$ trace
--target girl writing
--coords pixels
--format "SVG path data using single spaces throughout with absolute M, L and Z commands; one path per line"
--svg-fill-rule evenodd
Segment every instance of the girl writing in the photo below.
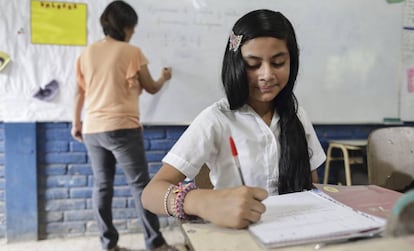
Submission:
M 222 68 L 222 81 L 227 98 L 218 101 L 200 113 L 164 158 L 163 165 L 144 190 L 142 198 L 144 207 L 157 214 L 171 215 L 182 219 L 197 216 L 221 226 L 236 228 L 243 228 L 259 220 L 266 207 L 261 202 L 269 195 L 296 192 L 312 188 L 312 182 L 318 182 L 316 170 L 325 160 L 325 155 L 310 121 L 302 107 L 298 107 L 293 91 L 299 67 L 299 52 L 294 30 L 288 19 L 279 12 L 263 9 L 249 12 L 238 20 L 233 27 L 225 50 Z M 210 178 L 215 190 L 198 189 L 191 183 L 184 186 L 181 182 L 187 178 L 192 179 L 197 175 L 204 163 L 210 168 Z M 230 135 L 237 146 L 241 169 L 245 185 L 243 185 L 233 158 L 229 144 Z

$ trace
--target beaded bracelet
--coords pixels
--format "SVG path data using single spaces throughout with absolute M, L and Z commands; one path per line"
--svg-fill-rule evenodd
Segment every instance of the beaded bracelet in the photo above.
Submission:
M 173 194 L 172 192 L 173 195 L 168 197 L 169 205 L 171 206 L 167 207 L 170 209 L 170 212 L 173 217 L 177 217 L 175 210 L 175 207 L 176 191 L 178 187 L 179 186 L 174 186 L 173 191 L 172 189 Z
M 168 198 L 173 188 L 178 187 L 175 185 L 171 184 L 168 188 L 164 196 L 164 209 L 167 215 L 170 216 L 174 216 L 173 213 L 172 215 L 168 209 Z
M 188 183 L 184 185 L 181 181 L 174 191 L 175 195 L 176 194 L 174 206 L 174 216 L 180 219 L 186 220 L 192 218 L 184 212 L 184 201 L 185 197 L 189 191 L 197 189 L 197 188 L 194 183 Z

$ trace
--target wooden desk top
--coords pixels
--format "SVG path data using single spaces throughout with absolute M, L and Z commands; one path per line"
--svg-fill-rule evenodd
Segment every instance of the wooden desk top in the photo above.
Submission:
M 183 233 L 189 244 L 191 249 L 195 251 L 263 251 L 267 250 L 290 251 L 312 251 L 317 250 L 314 244 L 300 246 L 286 247 L 274 249 L 267 249 L 259 245 L 250 234 L 247 230 L 239 230 L 224 228 L 208 223 L 185 223 L 181 225 Z M 387 251 L 391 250 L 406 251 L 412 251 L 414 246 L 414 235 L 406 237 L 392 238 L 378 238 L 366 240 L 362 240 L 348 243 L 336 244 L 335 245 L 331 244 L 324 246 L 321 249 L 325 251 L 349 251 L 353 250 L 374 251 Z
M 268 250 L 291 251 L 311 251 L 315 250 L 315 244 L 277 248 L 278 249 L 267 249 L 259 244 L 250 233 L 247 229 L 239 230 L 220 227 L 209 223 L 190 223 L 181 224 L 182 231 L 190 246 L 195 251 L 208 251 L 212 250 L 217 251 L 259 251 Z M 344 204 L 365 212 L 372 214 L 371 209 L 374 205 L 383 208 L 383 212 L 376 212 L 376 216 L 387 218 L 389 211 L 394 203 L 402 194 L 376 186 L 339 186 L 316 184 L 314 185 Z M 400 251 L 413 250 L 414 244 L 414 235 L 402 238 L 376 238 L 338 244 L 331 244 L 324 246 L 322 250 L 331 251 L 345 251 L 349 250 L 380 251 L 396 250 Z M 362 198 L 356 199 L 354 193 L 358 193 Z

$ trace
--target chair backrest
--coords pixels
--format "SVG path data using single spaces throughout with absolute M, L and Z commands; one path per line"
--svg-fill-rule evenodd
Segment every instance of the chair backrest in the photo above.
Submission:
M 367 151 L 368 178 L 369 184 L 373 184 L 399 191 L 403 190 L 414 178 L 414 127 L 404 127 L 390 127 L 377 129 L 370 133 L 368 138 Z

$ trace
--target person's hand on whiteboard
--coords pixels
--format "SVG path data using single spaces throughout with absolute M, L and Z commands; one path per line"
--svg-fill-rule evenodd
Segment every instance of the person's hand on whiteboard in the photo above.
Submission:
M 160 76 L 158 80 L 154 81 L 148 69 L 147 65 L 142 65 L 140 70 L 138 74 L 138 79 L 140 82 L 142 86 L 148 93 L 153 94 L 157 93 L 162 87 L 167 80 L 171 79 L 172 74 L 172 70 L 171 67 L 163 67 L 161 70 Z
M 164 67 L 162 70 L 161 75 L 164 79 L 166 81 L 170 79 L 171 79 L 172 75 L 172 68 L 170 67 Z

